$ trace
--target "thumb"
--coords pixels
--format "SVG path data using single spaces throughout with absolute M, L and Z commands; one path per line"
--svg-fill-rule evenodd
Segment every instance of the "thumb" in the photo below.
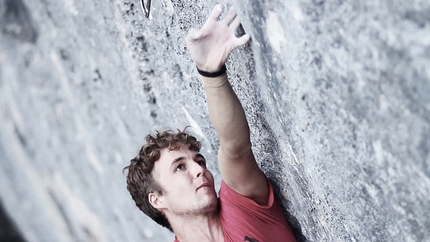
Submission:
M 186 38 L 187 41 L 193 41 L 197 40 L 201 37 L 202 33 L 202 31 L 195 28 L 192 28 L 187 35 Z

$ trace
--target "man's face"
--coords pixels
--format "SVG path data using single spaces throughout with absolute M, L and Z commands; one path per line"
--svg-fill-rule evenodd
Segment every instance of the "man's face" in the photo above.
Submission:
M 159 198 L 162 203 L 162 208 L 166 214 L 179 215 L 177 216 L 190 215 L 200 215 L 213 213 L 217 208 L 217 198 L 214 186 L 214 180 L 212 175 L 206 167 L 206 160 L 202 155 L 195 151 L 189 149 L 184 145 L 178 150 L 174 150 L 170 151 L 166 148 L 161 151 L 160 158 L 154 165 L 153 174 L 155 181 L 160 185 L 164 192 Z

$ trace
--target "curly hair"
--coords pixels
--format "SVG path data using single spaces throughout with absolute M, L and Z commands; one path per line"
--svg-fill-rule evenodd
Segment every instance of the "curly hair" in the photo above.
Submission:
M 182 132 L 178 128 L 178 132 L 176 133 L 170 130 L 165 131 L 161 133 L 157 131 L 154 137 L 150 134 L 146 136 L 146 143 L 141 148 L 138 155 L 133 159 L 131 161 L 130 165 L 124 168 L 123 172 L 127 170 L 128 172 L 126 176 L 127 182 L 127 188 L 131 195 L 137 207 L 156 222 L 173 232 L 169 222 L 163 213 L 154 208 L 149 202 L 148 195 L 153 192 L 163 195 L 163 190 L 159 184 L 157 184 L 153 177 L 152 172 L 155 162 L 160 159 L 161 150 L 166 148 L 169 150 L 179 150 L 182 145 L 186 146 L 191 150 L 198 152 L 200 151 L 201 145 L 199 141 L 197 141 L 195 137 L 186 132 L 187 126 Z

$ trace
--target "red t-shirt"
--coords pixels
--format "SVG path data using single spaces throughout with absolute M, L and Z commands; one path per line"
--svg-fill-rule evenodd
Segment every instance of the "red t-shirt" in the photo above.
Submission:
M 220 219 L 223 230 L 225 242 L 237 242 L 241 241 L 256 242 L 292 242 L 296 241 L 294 236 L 284 216 L 281 208 L 274 196 L 272 186 L 268 180 L 270 192 L 268 201 L 266 205 L 259 205 L 251 199 L 247 198 L 236 192 L 229 187 L 222 180 L 219 194 L 220 208 Z M 176 239 L 175 237 L 175 242 L 180 242 Z
M 230 188 L 222 180 L 219 194 L 220 198 L 220 214 L 221 222 L 224 234 L 225 242 L 229 241 L 272 242 L 285 242 L 296 241 L 290 228 L 286 221 L 281 208 L 274 196 L 272 186 L 268 180 L 270 193 L 268 201 L 266 205 L 260 205 L 248 198 L 241 195 Z

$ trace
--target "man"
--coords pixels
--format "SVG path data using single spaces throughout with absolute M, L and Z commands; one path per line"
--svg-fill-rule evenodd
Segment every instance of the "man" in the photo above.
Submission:
M 232 7 L 223 19 L 219 20 L 224 7 L 216 5 L 201 30 L 191 29 L 186 38 L 187 46 L 197 66 L 207 97 L 210 119 L 219 136 L 220 142 L 218 160 L 223 181 L 222 181 L 218 199 L 214 187 L 213 175 L 207 170 L 205 158 L 199 153 L 200 143 L 192 136 L 183 131 L 175 133 L 168 131 L 147 136 L 146 143 L 128 167 L 127 187 L 139 208 L 157 222 L 174 232 L 176 236 L 175 241 L 285 241 L 295 241 L 290 229 L 283 215 L 281 207 L 274 198 L 272 187 L 257 164 L 251 149 L 250 134 L 243 108 L 227 79 L 225 63 L 230 53 L 237 47 L 247 43 L 250 37 L 246 34 L 241 37 L 236 37 L 235 32 L 241 22 Z

